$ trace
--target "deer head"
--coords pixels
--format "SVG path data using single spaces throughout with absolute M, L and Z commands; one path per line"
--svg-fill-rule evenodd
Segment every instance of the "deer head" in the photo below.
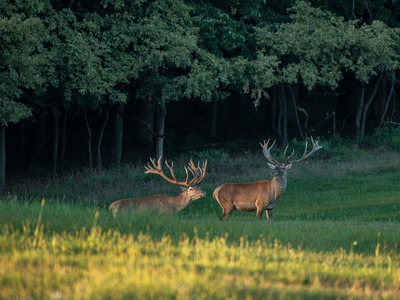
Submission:
M 286 160 L 285 158 L 288 147 L 287 145 L 285 149 L 282 158 L 282 162 L 278 162 L 277 160 L 273 158 L 270 152 L 276 141 L 275 140 L 269 148 L 268 145 L 270 140 L 263 144 L 259 143 L 263 149 L 264 156 L 268 159 L 268 165 L 272 170 L 271 174 L 275 177 L 281 179 L 285 177 L 287 171 L 291 168 L 293 163 L 297 163 L 302 161 L 306 159 L 311 156 L 311 155 L 322 147 L 318 145 L 318 142 L 314 142 L 313 138 L 311 136 L 311 141 L 313 146 L 312 150 L 307 154 L 307 142 L 306 140 L 305 148 L 303 156 L 299 159 L 295 160 L 291 160 L 295 152 L 294 149 L 292 153 Z
M 198 186 L 203 179 L 206 173 L 207 160 L 204 161 L 202 167 L 200 167 L 200 161 L 196 167 L 192 160 L 190 160 L 188 167 L 184 167 L 186 174 L 186 181 L 178 181 L 175 176 L 173 169 L 173 161 L 170 165 L 166 160 L 165 163 L 171 174 L 172 179 L 165 175 L 162 169 L 161 164 L 161 158 L 160 156 L 156 164 L 155 159 L 150 159 L 152 167 L 149 162 L 145 169 L 146 169 L 145 173 L 153 173 L 159 175 L 167 181 L 174 184 L 179 185 L 183 192 L 187 192 L 187 197 L 191 200 L 195 200 L 200 198 L 206 195 L 206 192 L 202 190 L 200 186 Z M 192 175 L 193 179 L 189 181 L 189 170 Z

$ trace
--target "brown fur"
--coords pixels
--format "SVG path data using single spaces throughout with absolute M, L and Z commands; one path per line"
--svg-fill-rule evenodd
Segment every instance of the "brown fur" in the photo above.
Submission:
M 271 180 L 264 180 L 247 183 L 227 183 L 217 187 L 214 191 L 213 196 L 219 203 L 223 210 L 220 220 L 224 219 L 228 219 L 233 209 L 246 212 L 257 211 L 257 218 L 261 220 L 263 211 L 265 210 L 267 219 L 271 218 L 273 209 L 278 205 L 280 198 L 286 187 L 286 178 L 287 170 L 291 166 L 277 165 L 272 172 L 275 177 Z
M 185 208 L 193 201 L 205 196 L 206 193 L 197 187 L 189 187 L 187 190 L 176 196 L 169 196 L 160 194 L 144 197 L 133 198 L 123 199 L 115 201 L 110 205 L 109 209 L 113 214 L 115 218 L 119 212 L 125 210 L 143 210 L 145 209 L 154 210 L 164 214 L 168 212 L 174 212 L 179 211 Z

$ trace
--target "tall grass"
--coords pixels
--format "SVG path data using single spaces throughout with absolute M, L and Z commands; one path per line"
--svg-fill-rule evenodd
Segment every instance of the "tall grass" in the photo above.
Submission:
M 179 190 L 156 177 L 143 174 L 143 162 L 95 174 L 70 174 L 55 181 L 37 181 L 15 183 L 0 204 L 0 299 L 265 299 L 400 299 L 400 256 L 397 249 L 400 235 L 399 189 L 400 163 L 398 152 L 381 149 L 367 151 L 355 148 L 347 148 L 347 155 L 321 153 L 315 159 L 294 165 L 288 175 L 288 185 L 274 214 L 272 222 L 256 221 L 255 213 L 234 212 L 228 222 L 218 221 L 222 210 L 211 195 L 215 187 L 226 182 L 243 182 L 270 178 L 265 159 L 260 151 L 229 154 L 223 152 L 205 153 L 192 153 L 196 159 L 209 158 L 209 170 L 202 184 L 208 195 L 196 201 L 180 213 L 162 216 L 145 212 L 127 212 L 115 220 L 107 210 L 108 204 L 119 198 L 140 196 L 158 193 L 177 194 Z M 179 176 L 184 172 L 177 167 L 188 163 L 188 156 L 173 158 Z
M 113 230 L 102 230 L 95 225 L 89 230 L 83 229 L 74 233 L 67 232 L 46 234 L 41 231 L 38 239 L 30 231 L 29 225 L 21 232 L 5 226 L 2 233 L 0 250 L 2 254 L 0 261 L 0 297 L 7 299 L 31 298 L 36 299 L 49 299 L 58 297 L 68 299 L 191 299 L 195 298 L 214 299 L 257 299 L 261 298 L 274 299 L 300 299 L 304 297 L 318 299 L 335 299 L 339 297 L 384 297 L 394 299 L 399 295 L 400 263 L 397 253 L 391 251 L 383 253 L 378 248 L 373 255 L 363 255 L 341 249 L 325 252 L 317 252 L 282 244 L 276 239 L 272 241 L 263 236 L 252 242 L 246 236 L 241 237 L 234 243 L 227 243 L 228 234 L 224 237 L 212 237 L 208 234 L 205 238 L 200 238 L 195 227 L 193 238 L 183 234 L 177 243 L 168 234 L 159 239 L 154 239 L 147 234 L 125 235 Z

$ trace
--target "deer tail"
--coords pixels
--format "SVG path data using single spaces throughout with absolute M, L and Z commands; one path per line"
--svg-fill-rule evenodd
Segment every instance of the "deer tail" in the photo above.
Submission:
M 213 194 L 213 198 L 217 200 L 218 202 L 218 195 L 220 188 L 221 187 L 217 187 L 214 191 Z

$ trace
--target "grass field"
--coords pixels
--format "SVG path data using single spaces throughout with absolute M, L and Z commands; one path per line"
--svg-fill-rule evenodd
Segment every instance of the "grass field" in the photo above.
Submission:
M 179 214 L 162 216 L 143 212 L 130 212 L 115 220 L 107 210 L 108 205 L 118 198 L 147 195 L 158 193 L 177 194 L 179 189 L 153 175 L 143 175 L 143 162 L 96 174 L 70 174 L 55 181 L 35 180 L 14 183 L 7 196 L 0 201 L 0 299 L 400 299 L 400 255 L 397 250 L 400 239 L 400 157 L 398 152 L 382 149 L 364 151 L 354 147 L 332 156 L 317 155 L 316 159 L 294 165 L 288 175 L 288 186 L 270 222 L 256 220 L 256 213 L 233 212 L 229 221 L 218 221 L 222 210 L 212 196 L 213 189 L 224 182 L 243 182 L 271 178 L 261 151 L 209 157 L 209 170 L 202 184 L 207 196 L 196 201 Z M 178 157 L 174 159 L 176 167 L 186 164 L 188 157 Z

